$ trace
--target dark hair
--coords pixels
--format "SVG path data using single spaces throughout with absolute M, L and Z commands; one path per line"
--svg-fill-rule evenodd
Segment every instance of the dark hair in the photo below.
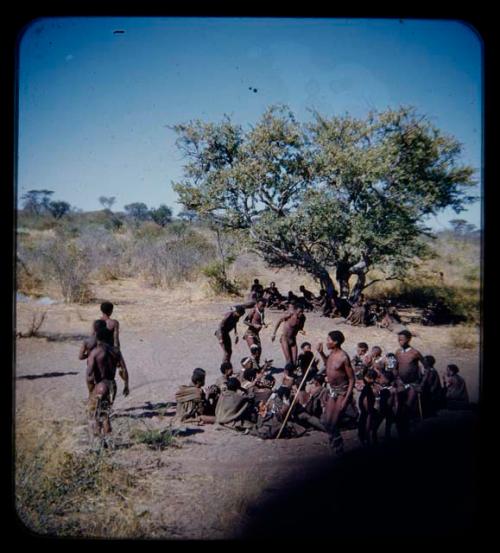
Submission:
M 233 368 L 231 362 L 227 361 L 221 364 L 220 369 L 221 373 L 225 375 L 226 371 Z
M 277 394 L 280 399 L 285 399 L 285 396 L 288 400 L 290 397 L 290 393 L 291 391 L 289 387 L 284 386 L 280 386 L 277 391 Z
M 258 284 L 259 283 L 259 279 L 255 278 L 257 279 L 254 279 L 254 284 Z
M 275 382 L 275 378 L 273 377 L 271 373 L 269 373 L 264 376 L 264 380 L 270 382 Z
M 340 346 L 345 340 L 345 338 L 342 332 L 335 330 L 328 333 L 328 336 L 335 342 Z
M 104 314 L 109 316 L 112 314 L 113 310 L 114 307 L 112 303 L 107 301 L 102 303 L 101 304 L 100 309 Z
M 192 380 L 193 384 L 201 383 L 202 384 L 204 383 L 206 375 L 206 371 L 204 369 L 200 368 L 195 368 L 192 375 Z
M 382 353 L 382 349 L 381 347 L 376 345 L 377 346 L 373 346 L 372 348 L 372 352 L 375 349 L 379 351 L 381 352 L 379 353 Z
M 285 365 L 284 370 L 285 374 L 290 375 L 293 373 L 295 368 L 293 363 L 289 362 Z
M 235 312 L 240 315 L 243 315 L 245 312 L 245 308 L 243 306 L 239 305 L 235 307 Z
M 106 326 L 102 327 L 101 327 L 96 330 L 96 337 L 98 341 L 109 343 L 110 341 L 110 337 L 111 333 L 110 332 L 107 328 Z
M 317 374 L 313 376 L 312 380 L 322 386 L 323 385 L 325 381 L 325 377 L 324 374 Z
M 357 345 L 357 347 L 365 349 L 369 349 L 367 348 L 369 347 L 367 343 L 363 342 L 359 342 Z
M 395 357 L 395 354 L 391 352 L 390 352 L 386 354 L 386 357 Z
M 255 380 L 257 373 L 256 369 L 250 368 L 249 369 L 245 369 L 243 372 L 243 378 L 248 381 L 252 381 Z
M 428 355 L 424 356 L 424 359 L 427 364 L 427 365 L 432 367 L 435 365 L 436 361 L 435 357 L 431 355 Z
M 271 281 L 270 284 L 270 286 L 274 285 L 275 287 L 276 285 L 274 281 Z
M 311 347 L 311 343 L 310 343 L 306 341 L 301 344 L 300 348 L 303 349 L 308 346 Z
M 382 370 L 381 373 L 382 376 L 391 383 L 394 381 L 395 377 L 393 372 L 392 371 Z
M 250 347 L 250 351 L 255 350 L 261 351 L 263 349 L 257 344 L 252 344 Z
M 412 338 L 412 336 L 411 332 L 405 329 L 399 332 L 398 331 L 398 335 L 402 335 L 408 338 L 408 339 Z
M 377 377 L 378 372 L 373 369 L 367 369 L 364 374 L 363 376 L 375 380 Z
M 299 290 L 305 289 L 305 286 L 304 285 L 300 285 Z
M 267 302 L 265 298 L 262 297 L 258 299 L 256 303 L 260 303 L 264 304 L 264 307 L 267 303 Z
M 449 364 L 447 367 L 453 374 L 457 374 L 459 371 L 459 369 L 457 365 L 453 364 Z
M 241 359 L 240 363 L 242 366 L 248 362 L 252 360 L 253 359 L 249 356 L 246 356 Z
M 226 385 L 228 390 L 233 391 L 240 389 L 241 385 L 240 386 L 240 381 L 235 377 L 230 377 L 228 380 Z

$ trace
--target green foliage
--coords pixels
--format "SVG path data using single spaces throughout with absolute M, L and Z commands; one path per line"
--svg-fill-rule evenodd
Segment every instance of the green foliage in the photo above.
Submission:
M 147 205 L 141 202 L 136 202 L 124 206 L 125 211 L 134 222 L 137 223 L 144 221 L 150 218 L 150 213 Z
M 230 266 L 234 261 L 233 256 L 225 259 L 225 265 L 220 261 L 214 261 L 205 266 L 202 270 L 202 272 L 208 279 L 210 287 L 215 294 L 219 294 L 240 295 L 240 283 L 234 280 L 232 280 L 227 276 L 226 267 Z
M 162 227 L 164 227 L 172 221 L 172 210 L 168 207 L 163 204 L 156 209 L 151 209 L 150 214 L 153 221 Z
M 416 257 L 424 257 L 429 251 L 423 238 L 430 232 L 422 223 L 423 218 L 450 206 L 458 213 L 474 199 L 465 192 L 473 183 L 473 168 L 459 165 L 460 144 L 453 138 L 444 135 L 411 108 L 373 112 L 364 120 L 345 115 L 327 118 L 315 111 L 311 124 L 300 124 L 288 108 L 276 105 L 266 111 L 259 122 L 247 132 L 226 117 L 220 124 L 206 123 L 198 120 L 172 127 L 178 136 L 177 144 L 186 157 L 183 180 L 173 184 L 185 208 L 228 229 L 246 230 L 248 247 L 260 254 L 271 267 L 293 266 L 313 274 L 324 286 L 334 286 L 326 267 L 334 267 L 342 293 L 349 293 L 354 300 L 367 285 L 366 276 L 370 269 L 377 268 L 389 277 L 404 275 Z M 357 278 L 351 290 L 349 280 L 353 274 Z
M 144 443 L 151 449 L 158 450 L 162 450 L 174 444 L 174 434 L 170 429 L 158 430 L 151 429 L 145 430 L 135 429 L 132 433 L 130 437 L 139 443 Z

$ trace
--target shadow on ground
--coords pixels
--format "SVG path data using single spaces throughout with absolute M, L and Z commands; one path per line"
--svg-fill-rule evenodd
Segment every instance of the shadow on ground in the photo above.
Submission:
M 71 372 L 53 372 L 34 375 L 25 375 L 17 377 L 16 376 L 16 380 L 26 379 L 28 380 L 32 380 L 42 378 L 48 378 L 64 376 L 69 375 L 77 375 L 80 373 L 73 371 L 69 371 Z
M 432 536 L 460 538 L 473 536 L 479 525 L 478 462 L 479 425 L 477 415 L 467 413 L 442 420 L 434 420 L 405 442 L 396 440 L 369 450 L 360 449 L 347 453 L 341 458 L 332 457 L 315 461 L 300 480 L 290 480 L 267 500 L 249 506 L 247 510 L 248 523 L 236 537 L 246 539 L 263 539 L 276 538 L 276 528 L 282 537 L 292 536 L 296 539 L 324 539 L 336 543 L 347 539 L 384 537 L 390 539 L 400 535 L 415 538 Z

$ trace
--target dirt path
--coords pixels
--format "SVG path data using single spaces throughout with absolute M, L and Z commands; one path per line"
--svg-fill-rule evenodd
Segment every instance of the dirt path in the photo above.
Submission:
M 150 495 L 133 498 L 135 510 L 148 522 L 152 537 L 213 538 L 229 537 L 238 531 L 251 515 L 252 504 L 279 489 L 280 482 L 306 470 L 310 460 L 329 455 L 326 436 L 315 431 L 295 440 L 265 441 L 229 430 L 188 425 L 183 435 L 177 439 L 180 448 L 169 448 L 160 452 L 149 450 L 145 445 L 131 443 L 128 437 L 132 428 L 163 428 L 169 424 L 173 410 L 169 406 L 179 385 L 188 382 L 193 368 L 202 366 L 207 372 L 207 385 L 219 376 L 221 351 L 214 334 L 218 321 L 231 303 L 199 301 L 176 305 L 168 294 L 156 291 L 145 292 L 116 284 L 104 292 L 116 302 L 116 316 L 122 324 L 121 340 L 131 377 L 130 396 L 126 398 L 121 395 L 122 386 L 119 380 L 113 423 L 117 444 L 114 459 L 140 475 L 146 466 Z M 47 307 L 47 319 L 42 330 L 55 338 L 54 342 L 38 338 L 18 339 L 16 351 L 16 415 L 49 422 L 58 419 L 66 421 L 72 430 L 72 448 L 87 448 L 84 408 L 86 389 L 84 377 L 85 363 L 77 359 L 79 342 L 71 339 L 72 335 L 85 334 L 98 313 L 98 304 L 81 307 L 56 304 Z M 467 383 L 472 401 L 478 401 L 478 352 L 473 350 L 452 350 L 447 343 L 447 328 L 429 328 L 413 326 L 415 347 L 425 354 L 434 354 L 440 372 L 447 363 L 457 363 Z M 386 330 L 339 325 L 346 338 L 345 349 L 353 355 L 357 342 L 366 341 L 370 346 L 379 345 L 386 351 L 394 351 L 397 345 L 396 336 Z M 333 329 L 332 322 L 315 314 L 307 314 L 305 340 L 315 343 Z M 263 333 L 263 357 L 273 358 L 278 369 L 284 365 L 278 342 L 270 343 L 271 329 L 281 314 L 271 311 L 266 317 L 271 326 Z M 29 323 L 34 305 L 18 304 L 18 330 L 24 330 Z M 242 340 L 235 348 L 233 359 L 236 368 L 248 349 Z M 359 445 L 352 430 L 345 435 L 348 449 Z

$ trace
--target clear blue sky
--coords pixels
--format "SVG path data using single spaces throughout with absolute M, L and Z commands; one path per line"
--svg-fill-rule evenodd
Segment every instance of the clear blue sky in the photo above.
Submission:
M 86 210 L 100 209 L 99 195 L 116 196 L 115 210 L 139 200 L 151 207 L 164 203 L 180 211 L 170 182 L 181 177 L 183 160 L 174 143 L 174 133 L 165 126 L 197 118 L 218 121 L 225 112 L 244 125 L 254 123 L 271 103 L 287 103 L 301 120 L 309 117 L 307 107 L 313 107 L 327 114 L 349 113 L 362 117 L 370 108 L 383 109 L 409 103 L 432 118 L 433 123 L 463 143 L 463 162 L 478 168 L 477 179 L 481 180 L 482 132 L 482 56 L 480 39 L 465 25 L 455 21 L 306 19 L 192 18 L 43 18 L 32 23 L 21 38 L 19 54 L 19 111 L 18 198 L 29 189 L 54 189 L 54 197 Z M 458 216 L 480 227 L 482 205 L 478 202 Z M 448 210 L 429 222 L 436 229 L 443 228 L 456 214 Z M 113 30 L 124 30 L 125 34 L 114 34 Z

